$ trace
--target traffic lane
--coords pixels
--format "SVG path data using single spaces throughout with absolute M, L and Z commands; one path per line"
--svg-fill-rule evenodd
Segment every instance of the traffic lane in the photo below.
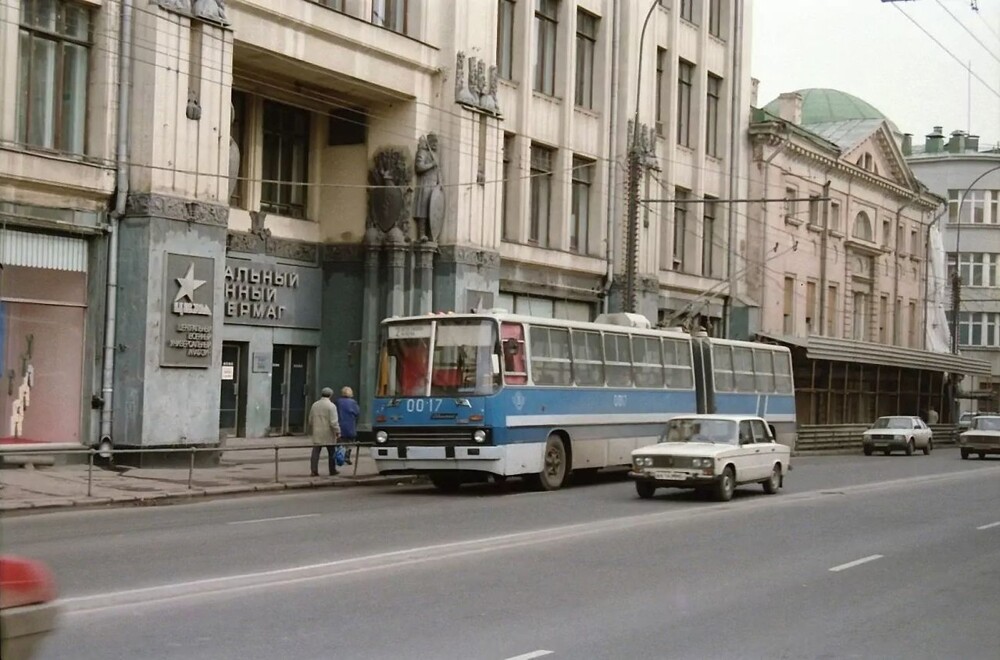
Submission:
M 990 626 L 997 614 L 994 593 L 1000 527 L 977 529 L 993 522 L 996 482 L 966 478 L 922 484 L 910 483 L 857 494 L 761 498 L 704 507 L 699 512 L 651 523 L 639 520 L 615 533 L 605 532 L 399 566 L 370 559 L 366 571 L 225 595 L 203 596 L 129 608 L 125 618 L 116 609 L 68 616 L 46 658 L 74 648 L 74 658 L 107 657 L 109 639 L 116 655 L 173 658 L 208 657 L 507 658 L 540 649 L 555 651 L 552 657 L 776 657 L 860 656 L 865 657 L 930 657 L 921 650 L 935 648 L 936 657 L 978 658 L 995 649 Z M 903 641 L 885 633 L 905 620 L 923 621 Z M 838 572 L 830 569 L 876 553 L 884 558 Z M 669 503 L 653 500 L 639 505 L 655 513 Z M 961 620 L 962 639 L 945 634 Z M 133 640 L 126 632 L 142 630 Z
M 189 580 L 324 561 L 439 542 L 447 542 L 631 515 L 638 511 L 633 486 L 613 474 L 583 479 L 589 484 L 552 493 L 531 493 L 519 480 L 467 487 L 456 496 L 441 495 L 429 487 L 360 488 L 232 499 L 165 507 L 63 513 L 7 519 L 3 523 L 4 550 L 42 559 L 55 569 L 64 594 L 75 595 L 156 585 L 173 580 Z M 984 467 L 984 463 L 938 458 L 933 454 L 929 457 L 903 457 L 898 461 L 875 461 L 866 457 L 820 457 L 801 460 L 785 482 L 788 494 L 877 482 L 903 475 L 920 476 L 974 470 Z M 698 508 L 706 503 L 689 491 L 661 490 L 658 497 L 677 507 Z M 743 487 L 737 493 L 760 495 L 759 485 Z

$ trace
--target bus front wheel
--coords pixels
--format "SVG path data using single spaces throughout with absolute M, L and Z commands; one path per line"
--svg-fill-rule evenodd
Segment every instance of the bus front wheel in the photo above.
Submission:
M 431 475 L 430 480 L 434 487 L 439 491 L 446 493 L 455 493 L 461 488 L 461 481 L 453 475 Z
M 533 486 L 541 490 L 549 491 L 559 489 L 564 483 L 568 469 L 566 448 L 563 441 L 560 437 L 553 435 L 548 438 L 545 447 L 543 458 L 543 468 L 541 472 L 532 476 L 530 480 Z

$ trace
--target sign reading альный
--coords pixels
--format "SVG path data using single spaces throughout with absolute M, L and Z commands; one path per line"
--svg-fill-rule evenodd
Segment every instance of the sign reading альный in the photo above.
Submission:
M 225 276 L 225 323 L 233 324 L 287 327 L 294 328 L 319 329 L 321 324 L 321 274 L 318 268 L 265 264 L 237 258 L 227 258 Z

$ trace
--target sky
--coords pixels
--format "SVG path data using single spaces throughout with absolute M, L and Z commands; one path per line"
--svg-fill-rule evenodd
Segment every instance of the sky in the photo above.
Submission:
M 946 135 L 958 129 L 980 136 L 981 149 L 1000 143 L 1000 0 L 911 0 L 892 2 L 877 0 L 753 0 L 751 75 L 759 80 L 758 102 L 761 107 L 782 93 L 805 88 L 834 88 L 866 100 L 894 122 L 903 133 L 913 133 L 915 146 L 921 143 L 934 126 L 942 126 Z M 971 105 L 968 63 L 974 76 L 971 81 Z

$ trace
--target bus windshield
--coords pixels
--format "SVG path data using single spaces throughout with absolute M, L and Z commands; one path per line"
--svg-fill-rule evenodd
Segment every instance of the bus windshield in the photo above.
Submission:
M 443 320 L 390 324 L 387 328 L 387 337 L 380 356 L 379 383 L 378 391 L 381 396 L 433 396 L 482 395 L 495 393 L 500 385 L 500 359 L 496 323 L 490 320 L 468 319 Z M 432 323 L 436 325 L 431 348 Z

